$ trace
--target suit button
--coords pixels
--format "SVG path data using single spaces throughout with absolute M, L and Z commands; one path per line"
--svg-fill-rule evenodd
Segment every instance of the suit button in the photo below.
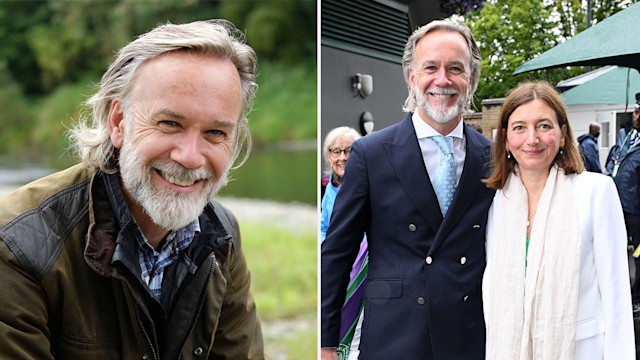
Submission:
M 467 259 L 466 260 L 466 256 L 465 258 L 464 256 L 460 258 L 460 262 L 463 266 L 465 264 Z
M 422 305 L 425 304 L 425 299 L 423 297 L 419 297 L 417 300 L 418 304 Z
M 426 259 L 426 263 L 430 265 L 431 263 L 432 265 L 432 261 L 433 261 L 431 256 L 427 256 Z
M 416 227 L 414 224 L 409 224 L 408 229 L 413 232 L 416 231 L 417 228 Z

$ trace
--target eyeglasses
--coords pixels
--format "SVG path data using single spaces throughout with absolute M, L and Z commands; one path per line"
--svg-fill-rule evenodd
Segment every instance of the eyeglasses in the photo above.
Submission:
M 350 147 L 343 149 L 337 148 L 329 149 L 330 153 L 333 156 L 331 157 L 338 158 L 344 151 L 344 153 L 347 158 L 350 154 Z

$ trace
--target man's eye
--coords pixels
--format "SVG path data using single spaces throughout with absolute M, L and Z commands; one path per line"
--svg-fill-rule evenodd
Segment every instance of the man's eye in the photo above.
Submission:
M 215 129 L 211 129 L 213 130 L 208 130 L 206 133 L 209 135 L 220 137 L 221 136 L 226 137 L 226 132 L 221 130 Z
M 159 122 L 160 125 L 170 127 L 178 127 L 179 125 L 176 121 L 168 120 L 163 120 Z

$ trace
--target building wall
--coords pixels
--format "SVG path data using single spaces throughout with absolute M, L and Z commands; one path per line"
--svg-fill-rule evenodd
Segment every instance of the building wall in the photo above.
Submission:
M 365 111 L 369 111 L 372 115 L 375 124 L 374 131 L 384 128 L 401 120 L 406 115 L 402 110 L 402 106 L 407 95 L 407 90 L 403 77 L 401 64 L 373 58 L 325 46 L 321 47 L 321 90 L 320 119 L 320 137 L 322 142 L 330 130 L 339 126 L 348 126 L 352 127 L 360 132 L 360 118 Z M 357 95 L 352 84 L 355 73 L 368 74 L 373 77 L 373 93 L 364 99 Z M 324 159 L 321 159 L 322 164 L 324 168 Z

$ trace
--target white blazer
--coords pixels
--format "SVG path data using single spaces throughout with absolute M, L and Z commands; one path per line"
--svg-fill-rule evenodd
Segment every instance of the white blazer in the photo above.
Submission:
M 631 300 L 627 248 L 627 236 L 622 209 L 616 187 L 612 179 L 604 175 L 585 171 L 580 174 L 571 175 L 574 189 L 582 238 L 582 245 L 576 339 L 576 359 L 582 360 L 593 359 L 619 360 L 624 359 L 635 359 L 635 341 Z
M 628 263 L 627 246 L 627 237 L 622 209 L 615 184 L 609 176 L 585 171 L 580 174 L 571 175 L 574 195 L 578 209 L 578 218 L 582 240 L 579 286 L 575 360 L 620 360 L 635 359 L 635 344 Z M 491 223 L 496 216 L 489 216 L 487 227 L 487 252 L 491 247 L 491 239 L 495 238 L 495 224 Z

